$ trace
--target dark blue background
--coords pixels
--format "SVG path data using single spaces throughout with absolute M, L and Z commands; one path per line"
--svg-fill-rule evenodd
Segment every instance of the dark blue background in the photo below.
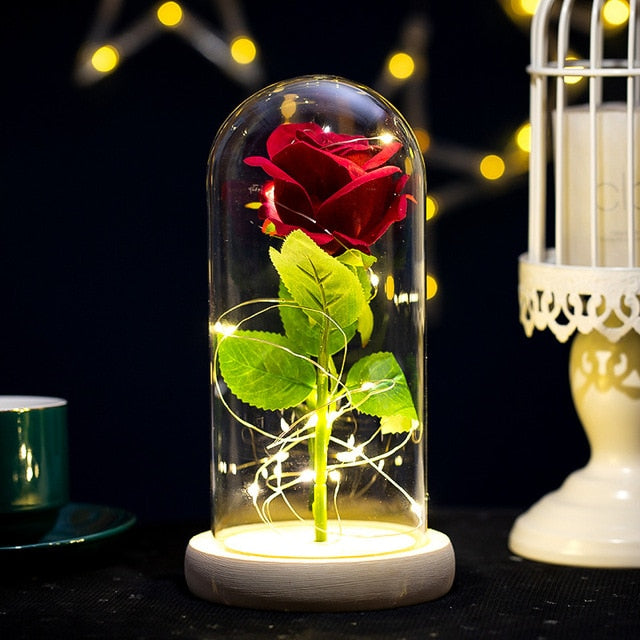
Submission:
M 92 23 L 98 3 L 76 0 L 62 3 L 28 2 L 3 6 L 0 30 L 2 69 L 0 180 L 0 393 L 57 395 L 69 400 L 72 499 L 126 507 L 146 521 L 207 516 L 209 508 L 209 443 L 205 171 L 211 141 L 225 116 L 250 93 L 170 33 L 156 40 L 99 83 L 81 89 L 71 81 L 75 57 Z M 527 339 L 517 321 L 517 256 L 526 249 L 527 189 L 525 182 L 489 198 L 483 197 L 446 212 L 430 226 L 432 261 L 440 280 L 440 294 L 433 305 L 428 333 L 430 493 L 436 504 L 526 507 L 587 460 L 588 448 L 570 400 L 567 377 L 568 346 L 559 344 L 548 332 Z M 310 73 L 336 74 L 372 86 L 407 17 L 417 9 L 427 14 L 432 26 L 426 99 L 433 136 L 472 148 L 495 150 L 528 114 L 528 33 L 517 28 L 494 2 L 350 2 L 331 0 L 321 3 L 244 1 L 246 17 L 263 53 L 267 82 Z M 185 5 L 219 28 L 212 2 L 185 0 Z M 152 2 L 125 2 L 124 22 L 134 19 Z M 428 165 L 429 186 L 434 189 L 453 177 Z

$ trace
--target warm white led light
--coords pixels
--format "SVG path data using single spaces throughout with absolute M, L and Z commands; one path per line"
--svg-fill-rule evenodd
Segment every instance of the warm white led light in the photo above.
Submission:
M 438 283 L 436 279 L 431 275 L 427 273 L 426 280 L 426 289 L 427 293 L 426 294 L 427 300 L 432 299 L 437 294 L 438 288 Z
M 362 447 L 358 446 L 346 451 L 336 453 L 336 458 L 339 462 L 346 463 L 354 462 L 355 461 L 362 457 L 363 452 Z
M 530 17 L 534 15 L 538 4 L 539 0 L 511 0 L 511 9 L 516 15 Z
M 495 154 L 490 154 L 483 157 L 480 163 L 479 169 L 482 176 L 488 180 L 497 180 L 503 176 L 506 168 L 504 161 L 501 157 Z
M 391 56 L 388 62 L 388 69 L 390 74 L 395 78 L 402 80 L 409 78 L 415 72 L 415 62 L 411 55 L 405 52 L 398 52 Z
M 282 115 L 285 119 L 290 119 L 295 113 L 297 109 L 297 100 L 298 96 L 294 94 L 285 94 L 284 99 L 280 107 L 280 111 Z
M 289 453 L 286 451 L 279 451 L 274 455 L 274 459 L 275 461 L 280 463 L 286 461 L 289 457 Z
M 426 219 L 429 220 L 433 218 L 437 215 L 439 206 L 438 205 L 438 201 L 432 196 L 427 196 L 426 201 Z
M 175 27 L 183 20 L 183 12 L 181 7 L 177 2 L 169 1 L 161 4 L 156 11 L 156 15 L 159 22 L 166 27 Z
M 218 321 L 213 325 L 214 332 L 224 336 L 230 336 L 234 334 L 238 326 L 231 324 Z
M 233 60 L 239 64 L 245 65 L 251 63 L 255 60 L 257 53 L 257 49 L 255 44 L 252 39 L 245 36 L 239 36 L 232 41 L 230 48 L 230 52 Z
M 630 10 L 629 3 L 625 0 L 607 0 L 604 4 L 602 10 L 602 16 L 604 21 L 607 26 L 618 27 L 628 22 L 630 14 Z
M 583 76 L 569 75 L 564 76 L 564 83 L 568 85 L 574 85 L 579 83 L 583 80 Z M 579 59 L 576 55 L 572 54 L 567 56 L 566 62 L 570 62 L 575 61 Z M 580 65 L 565 65 L 573 69 L 584 69 L 584 66 Z
M 113 71 L 117 66 L 119 62 L 119 51 L 112 45 L 107 44 L 100 47 L 94 52 L 91 58 L 91 63 L 95 70 L 102 73 L 107 73 Z
M 304 469 L 300 474 L 300 481 L 304 483 L 309 483 L 314 481 L 315 475 L 314 471 L 311 469 Z
M 529 152 L 531 147 L 531 127 L 529 123 L 525 123 L 518 128 L 515 135 L 515 140 L 518 147 L 521 151 Z
M 383 145 L 387 145 L 392 143 L 395 139 L 395 136 L 389 132 L 383 132 L 379 137 L 379 139 Z
M 257 498 L 259 496 L 260 492 L 260 488 L 258 484 L 254 482 L 254 483 L 251 484 L 247 486 L 246 490 L 248 495 L 253 499 Z
M 420 128 L 414 128 L 414 133 L 419 146 L 422 153 L 426 153 L 430 146 L 431 142 L 430 136 L 426 129 Z
M 395 284 L 393 276 L 390 275 L 386 277 L 384 289 L 386 298 L 391 301 L 394 298 Z

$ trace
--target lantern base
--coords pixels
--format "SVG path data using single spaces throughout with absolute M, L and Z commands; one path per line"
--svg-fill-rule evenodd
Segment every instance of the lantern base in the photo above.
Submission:
M 572 394 L 577 412 L 588 436 L 591 452 L 589 464 L 569 476 L 558 490 L 547 495 L 517 519 L 510 536 L 510 547 L 515 553 L 535 560 L 573 566 L 611 568 L 640 568 L 640 410 L 640 336 L 633 330 L 615 342 L 595 331 L 576 335 L 571 348 L 569 369 Z
M 509 547 L 514 553 L 533 560 L 563 565 L 600 568 L 640 568 L 640 503 L 633 497 L 640 495 L 639 474 L 623 467 L 618 473 L 591 463 L 586 467 L 571 474 L 559 489 L 546 495 L 517 519 L 510 534 Z
M 445 534 L 429 529 L 424 541 L 407 549 L 379 554 L 348 556 L 283 557 L 247 553 L 231 550 L 209 531 L 198 534 L 189 541 L 185 557 L 185 574 L 187 585 L 193 594 L 203 599 L 222 604 L 249 608 L 298 611 L 350 611 L 383 609 L 415 604 L 439 598 L 449 591 L 453 582 L 455 570 L 455 559 L 451 542 Z

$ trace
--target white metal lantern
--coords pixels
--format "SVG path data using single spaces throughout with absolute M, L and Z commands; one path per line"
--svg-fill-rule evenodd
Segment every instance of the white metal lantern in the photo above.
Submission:
M 640 37 L 638 0 L 631 0 L 629 20 L 612 39 L 607 37 L 603 16 L 604 0 L 594 0 L 590 7 L 572 0 L 541 0 L 533 20 L 531 38 L 531 136 L 528 253 L 521 257 L 519 268 L 520 319 L 528 335 L 548 327 L 562 343 L 575 334 L 570 357 L 570 381 L 574 403 L 591 445 L 591 456 L 587 466 L 571 474 L 559 489 L 544 497 L 516 521 L 508 543 L 513 551 L 528 558 L 561 564 L 608 567 L 640 567 L 640 315 L 640 243 Z M 547 229 L 546 218 L 555 220 Z M 573 54 L 580 50 L 588 52 L 583 56 Z M 548 172 L 549 157 L 554 171 Z

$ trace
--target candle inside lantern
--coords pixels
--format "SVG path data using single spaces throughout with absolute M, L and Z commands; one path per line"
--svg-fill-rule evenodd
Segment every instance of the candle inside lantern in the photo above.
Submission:
M 639 198 L 635 195 L 640 181 L 640 162 L 634 162 L 633 189 L 629 190 L 628 147 L 629 130 L 626 104 L 610 102 L 600 105 L 595 112 L 595 139 L 592 139 L 592 117 L 588 104 L 565 107 L 561 133 L 556 125 L 556 163 L 561 162 L 558 178 L 563 184 L 555 186 L 560 192 L 556 245 L 560 262 L 569 265 L 620 267 L 637 266 L 640 255 L 640 236 L 636 230 L 638 226 L 630 221 L 629 208 L 633 208 L 632 214 L 635 219 Z M 634 114 L 633 142 L 635 159 L 640 157 L 640 123 L 638 110 Z M 594 210 L 592 158 L 594 154 L 597 159 L 595 167 L 595 212 Z M 631 234 L 635 235 L 635 257 L 632 252 Z

